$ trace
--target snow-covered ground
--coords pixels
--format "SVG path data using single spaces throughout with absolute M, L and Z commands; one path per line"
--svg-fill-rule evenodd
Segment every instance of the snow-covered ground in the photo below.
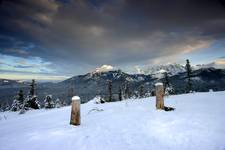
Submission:
M 61 150 L 149 150 L 163 150 L 167 149 L 174 150 L 225 150 L 225 92 L 210 92 L 208 93 L 199 93 L 171 96 L 165 100 L 165 104 L 176 108 L 176 110 L 170 112 L 160 111 L 155 109 L 155 97 L 103 104 L 93 104 L 93 101 L 86 104 L 81 105 L 81 125 L 76 127 L 69 125 L 71 107 L 68 107 L 50 110 L 44 110 L 30 111 L 23 115 L 19 115 L 11 112 L 0 113 L 0 150 Z M 89 111 L 94 108 L 102 109 L 104 111 Z

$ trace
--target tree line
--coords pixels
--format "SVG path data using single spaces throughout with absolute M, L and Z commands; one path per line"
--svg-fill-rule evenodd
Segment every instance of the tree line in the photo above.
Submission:
M 155 96 L 155 95 L 154 91 L 147 91 L 144 89 L 144 85 L 140 85 L 138 91 L 130 91 L 129 83 L 127 82 L 126 82 L 120 86 L 118 90 L 118 97 L 115 99 L 118 99 L 120 101 L 124 99 L 134 98 L 132 99 L 139 98 L 143 98 L 151 96 Z M 192 79 L 191 81 L 192 75 L 192 71 L 190 63 L 190 62 L 187 58 L 185 67 L 186 71 L 186 93 L 189 93 L 193 91 L 192 88 Z M 173 94 L 175 94 L 174 88 L 173 87 L 169 79 L 169 76 L 167 72 L 164 72 L 164 76 L 162 81 L 164 86 L 164 92 L 166 96 Z M 106 102 L 104 101 L 111 102 L 115 100 L 113 100 L 113 96 L 112 89 L 113 83 L 110 79 L 108 82 L 108 97 L 109 98 L 105 97 L 104 98 L 100 96 L 101 102 Z
M 12 111 L 20 111 L 20 113 L 24 113 L 26 110 L 35 109 L 45 108 L 47 109 L 54 108 L 58 108 L 66 105 L 65 101 L 58 98 L 54 101 L 52 95 L 46 95 L 45 99 L 44 100 L 44 105 L 41 106 L 37 96 L 36 89 L 36 84 L 34 79 L 33 79 L 30 85 L 30 89 L 27 96 L 25 98 L 23 90 L 19 90 L 11 106 L 7 105 L 4 106 L 0 104 L 0 110 L 3 111 L 11 110 Z M 118 88 L 118 94 L 116 94 L 116 98 L 112 91 L 113 83 L 111 80 L 108 80 L 107 83 L 108 88 L 108 92 L 107 96 L 97 96 L 99 97 L 99 101 L 100 103 L 117 101 L 121 101 L 125 99 L 134 98 L 132 99 L 139 98 L 143 98 L 151 96 L 155 96 L 155 95 L 154 91 L 150 91 L 146 90 L 143 84 L 139 86 L 139 87 L 137 91 L 133 91 L 132 92 L 128 81 L 124 83 Z M 192 81 L 191 79 L 192 75 L 192 71 L 190 63 L 190 62 L 187 58 L 185 67 L 186 71 L 186 92 L 192 92 Z M 164 72 L 164 76 L 162 80 L 162 81 L 164 85 L 164 89 L 165 95 L 175 94 L 174 89 L 169 79 L 169 76 L 167 72 Z M 75 95 L 73 94 L 75 93 L 73 88 L 69 88 L 69 91 L 68 98 L 70 98 Z
M 2 105 L 0 105 L 0 111 L 19 111 L 20 115 L 21 114 L 25 113 L 25 111 L 33 109 L 38 109 L 43 108 L 43 107 L 47 109 L 54 108 L 58 108 L 66 105 L 65 101 L 63 101 L 58 98 L 55 100 L 53 100 L 52 95 L 46 95 L 45 99 L 44 100 L 44 104 L 42 107 L 41 105 L 39 101 L 38 102 L 38 97 L 36 91 L 36 84 L 34 79 L 33 79 L 30 85 L 30 89 L 26 97 L 24 94 L 24 91 L 21 89 L 19 90 L 17 94 L 14 98 L 12 105 L 10 107 L 8 104 L 4 106 Z

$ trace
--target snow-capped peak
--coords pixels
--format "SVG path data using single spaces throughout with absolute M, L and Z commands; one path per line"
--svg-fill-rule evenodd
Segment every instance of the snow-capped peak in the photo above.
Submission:
M 142 72 L 144 74 L 152 74 L 150 75 L 162 74 L 166 72 L 170 75 L 174 75 L 179 73 L 181 72 L 185 72 L 185 67 L 179 64 L 173 63 L 169 63 L 171 64 L 160 65 L 152 66 L 148 66 L 150 65 L 142 67 L 141 69 L 139 66 L 137 70 L 137 67 L 135 68 L 138 73 Z
M 95 69 L 95 71 L 93 71 L 93 73 L 106 72 L 114 70 L 114 67 L 110 65 L 102 65 L 102 66 Z
M 167 71 L 163 69 L 162 69 L 157 72 L 161 73 L 166 73 Z

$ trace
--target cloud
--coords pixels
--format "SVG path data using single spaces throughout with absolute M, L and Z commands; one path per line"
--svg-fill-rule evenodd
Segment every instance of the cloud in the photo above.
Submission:
M 221 59 L 219 59 L 215 61 L 215 64 L 221 66 L 223 66 L 225 69 L 225 58 Z
M 2 63 L 0 63 L 0 71 L 12 71 L 32 73 L 50 73 L 54 74 L 55 70 L 52 68 L 51 67 L 51 62 L 47 62 L 42 60 L 42 58 L 38 57 L 30 57 L 26 58 L 15 56 L 8 55 L 4 55 L 0 53 L 0 58 L 2 61 Z
M 69 76 L 58 75 L 48 74 L 44 74 L 30 73 L 24 72 L 26 73 L 18 72 L 3 72 L 0 70 L 1 73 L 0 76 L 1 79 L 6 79 L 23 80 L 28 80 L 35 79 L 39 81 L 37 82 L 44 81 L 61 81 L 69 78 Z
M 225 56 L 222 56 L 217 59 L 225 59 Z
M 125 0 L 103 1 L 95 3 L 88 0 L 75 0 L 65 3 L 54 0 L 44 0 L 38 1 L 32 0 L 28 1 L 22 0 L 2 1 L 2 8 L 0 11 L 0 19 L 5 20 L 0 26 L 19 33 L 19 38 L 25 39 L 31 43 L 35 43 L 35 47 L 25 50 L 23 46 L 12 50 L 21 50 L 17 54 L 22 51 L 29 52 L 30 55 L 39 57 L 46 61 L 53 62 L 50 67 L 67 74 L 78 72 L 84 72 L 102 64 L 111 64 L 117 66 L 124 66 L 128 64 L 160 63 L 176 61 L 182 55 L 203 49 L 208 47 L 216 41 L 225 38 L 225 9 L 223 1 L 213 0 L 184 0 L 178 1 L 174 0 L 170 1 L 156 0 Z M 5 49 L 2 53 L 10 54 Z
M 201 65 L 197 65 L 197 67 L 200 67 L 207 68 L 211 67 L 219 69 L 225 69 L 225 58 L 219 58 L 210 63 Z
M 32 68 L 34 66 L 25 66 L 21 65 L 17 65 L 13 67 L 16 68 Z
M 100 67 L 95 69 L 95 72 L 104 72 L 111 71 L 115 68 L 113 66 L 109 65 L 103 65 Z

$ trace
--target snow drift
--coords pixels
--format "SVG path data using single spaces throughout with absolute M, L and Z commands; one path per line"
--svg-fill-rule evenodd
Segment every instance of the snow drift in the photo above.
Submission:
M 18 115 L 18 113 L 10 112 L 0 113 L 0 150 L 38 150 L 42 149 L 47 150 L 57 149 L 70 150 L 133 150 L 162 150 L 166 149 L 177 150 L 225 150 L 225 92 L 210 92 L 208 93 L 199 93 L 171 96 L 165 99 L 165 105 L 175 107 L 177 110 L 170 112 L 160 111 L 155 109 L 155 97 L 111 103 L 100 104 L 96 104 L 92 101 L 86 104 L 81 105 L 81 126 L 72 126 L 69 124 L 71 107 L 67 107 L 50 110 L 41 110 L 29 111 L 23 115 Z

